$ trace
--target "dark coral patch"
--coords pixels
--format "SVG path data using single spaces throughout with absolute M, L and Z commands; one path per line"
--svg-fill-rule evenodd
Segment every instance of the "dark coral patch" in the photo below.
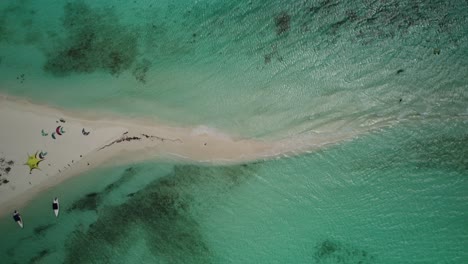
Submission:
M 136 59 L 138 52 L 137 36 L 133 33 L 131 29 L 120 24 L 118 17 L 111 9 L 99 10 L 92 9 L 83 3 L 79 2 L 75 3 L 67 3 L 64 8 L 65 9 L 63 23 L 64 28 L 67 30 L 67 36 L 64 41 L 64 45 L 55 49 L 47 55 L 47 60 L 44 66 L 44 70 L 58 76 L 64 76 L 73 73 L 91 73 L 99 70 L 108 72 L 113 75 L 117 75 L 128 69 L 132 66 Z
M 105 194 L 109 193 L 119 187 L 123 184 L 127 182 L 134 176 L 135 176 L 138 171 L 138 170 L 132 167 L 128 167 L 130 168 L 125 169 L 120 178 L 116 181 L 106 186 L 104 190 L 101 194 Z
M 45 249 L 41 251 L 40 251 L 37 255 L 30 259 L 29 263 L 32 264 L 36 263 L 40 263 L 42 259 L 51 253 L 49 249 Z
M 194 210 L 199 212 L 217 197 L 221 198 L 228 190 L 246 181 L 252 174 L 253 166 L 249 165 L 221 167 L 188 166 L 175 166 L 173 172 L 152 182 L 143 189 L 131 194 L 125 204 L 107 208 L 100 211 L 99 217 L 95 223 L 89 226 L 87 231 L 75 232 L 67 245 L 66 263 L 86 263 L 99 260 L 106 261 L 115 256 L 115 251 L 109 249 L 109 245 L 116 247 L 125 247 L 129 236 L 134 228 L 145 230 L 143 237 L 151 253 L 169 263 L 214 263 L 214 258 L 194 216 Z M 200 192 L 201 188 L 208 191 Z M 90 254 L 81 254 L 86 251 Z
M 267 54 L 265 55 L 264 56 L 264 63 L 267 64 L 271 62 L 271 60 L 272 54 Z
M 276 31 L 277 35 L 281 35 L 289 31 L 290 29 L 290 25 L 291 17 L 288 13 L 284 12 L 281 13 L 275 17 L 275 21 Z
M 73 203 L 67 210 L 67 212 L 70 212 L 76 210 L 85 211 L 92 210 L 96 211 L 101 200 L 101 196 L 97 193 L 93 192 L 88 194 L 84 197 Z
M 323 258 L 331 255 L 337 251 L 338 249 L 338 245 L 333 242 L 329 241 L 330 240 L 326 240 L 317 246 L 316 256 L 319 258 Z
M 4 16 L 0 16 L 0 42 L 7 41 L 11 36 L 12 35 L 6 23 L 6 20 Z
M 33 230 L 35 235 L 42 235 L 48 230 L 56 224 L 47 224 L 45 225 L 41 225 L 34 228 L 34 230 Z
M 68 213 L 75 210 L 82 211 L 97 211 L 98 208 L 104 196 L 118 188 L 123 184 L 129 181 L 137 172 L 136 168 L 130 167 L 125 169 L 120 178 L 116 181 L 106 186 L 103 191 L 99 192 L 95 192 L 89 193 L 80 199 L 74 202 L 67 210 Z
M 375 258 L 367 252 L 363 250 L 358 249 L 348 245 L 345 245 L 336 241 L 328 240 L 328 239 L 319 243 L 316 247 L 315 254 L 314 252 L 315 263 L 353 263 L 368 264 L 375 263 Z
M 151 62 L 148 60 L 145 59 L 138 63 L 137 63 L 135 67 L 132 72 L 133 75 L 138 82 L 145 84 L 147 80 L 147 73 L 149 70 L 151 66 Z

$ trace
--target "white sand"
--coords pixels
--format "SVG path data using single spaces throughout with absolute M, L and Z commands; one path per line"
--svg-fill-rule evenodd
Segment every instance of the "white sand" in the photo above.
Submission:
M 218 163 L 233 163 L 308 151 L 332 143 L 352 138 L 364 131 L 351 131 L 344 133 L 318 133 L 304 137 L 271 142 L 249 139 L 236 139 L 208 127 L 172 127 L 141 120 L 108 118 L 89 114 L 84 118 L 79 118 L 77 114 L 0 95 L 0 158 L 4 158 L 3 167 L 7 161 L 15 161 L 8 175 L 1 171 L 0 182 L 5 179 L 10 182 L 0 185 L 0 217 L 24 205 L 38 193 L 45 190 L 71 176 L 77 175 L 106 162 L 119 163 L 167 157 L 203 162 Z M 24 165 L 28 156 L 40 151 L 47 152 L 45 159 L 39 164 L 40 170 L 33 170 L 30 174 L 28 165 Z M 51 135 L 60 124 L 66 132 L 54 140 Z M 115 140 L 137 137 L 140 139 L 111 144 Z M 82 135 L 82 128 L 91 133 L 87 136 Z M 42 128 L 49 136 L 40 135 Z M 64 118 L 66 122 L 62 123 L 57 120 Z

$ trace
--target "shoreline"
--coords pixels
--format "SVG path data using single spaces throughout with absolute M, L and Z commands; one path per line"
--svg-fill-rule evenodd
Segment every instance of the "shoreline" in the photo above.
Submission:
M 298 154 L 315 150 L 324 146 L 351 139 L 368 130 L 329 134 L 325 133 L 272 141 L 256 139 L 235 138 L 227 134 L 206 126 L 188 127 L 169 126 L 148 120 L 110 117 L 97 113 L 93 116 L 89 113 L 81 114 L 43 105 L 35 104 L 27 100 L 0 94 L 0 133 L 2 137 L 0 156 L 4 161 L 0 173 L 0 217 L 22 207 L 36 195 L 58 184 L 67 179 L 103 165 L 122 164 L 161 159 L 168 159 L 213 164 L 232 164 Z M 46 154 L 38 169 L 33 169 L 29 175 L 29 167 L 23 164 L 27 161 L 27 155 L 33 155 L 42 152 Z M 8 161 L 13 161 L 15 165 L 7 165 Z M 5 166 L 9 167 L 7 174 Z

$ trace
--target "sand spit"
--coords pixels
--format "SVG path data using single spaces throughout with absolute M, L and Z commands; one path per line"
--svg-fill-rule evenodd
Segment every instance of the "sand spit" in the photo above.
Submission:
M 304 152 L 354 137 L 363 131 L 354 131 L 338 134 L 317 133 L 300 138 L 286 139 L 273 142 L 256 139 L 234 138 L 226 134 L 205 126 L 191 127 L 177 127 L 160 124 L 150 121 L 100 116 L 87 113 L 82 115 L 6 96 L 0 96 L 0 217 L 25 204 L 37 194 L 59 183 L 67 178 L 104 164 L 126 163 L 161 158 L 166 158 L 215 163 L 236 163 Z M 36 162 L 39 169 L 31 169 L 30 164 Z

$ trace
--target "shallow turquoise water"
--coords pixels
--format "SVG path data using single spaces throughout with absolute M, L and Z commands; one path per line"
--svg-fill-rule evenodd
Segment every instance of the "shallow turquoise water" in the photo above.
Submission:
M 400 119 L 422 114 L 439 117 L 467 114 L 468 52 L 468 6 L 466 1 L 290 1 L 168 1 L 81 1 L 66 5 L 63 1 L 40 0 L 2 1 L 0 52 L 0 90 L 65 107 L 99 109 L 193 125 L 205 124 L 243 135 L 256 136 L 273 136 L 306 132 L 340 120 L 349 121 L 348 126 L 366 126 L 379 120 Z
M 343 130 L 387 125 L 369 134 L 311 154 L 234 166 L 219 167 L 169 162 L 151 162 L 97 170 L 70 180 L 41 195 L 21 211 L 25 222 L 25 230 L 19 230 L 9 216 L 0 220 L 0 258 L 6 263 L 339 263 L 468 263 L 468 181 L 468 119 L 468 14 L 467 1 L 201 1 L 78 1 L 71 4 L 49 0 L 0 2 L 0 91 L 67 108 L 96 109 L 134 116 L 142 116 L 185 125 L 206 125 L 244 136 L 267 137 L 293 136 L 340 123 Z M 55 195 L 61 198 L 62 214 L 54 220 L 49 203 Z
M 0 256 L 9 263 L 124 263 L 146 262 L 157 263 L 463 263 L 467 261 L 468 229 L 466 225 L 468 214 L 467 141 L 466 122 L 452 120 L 441 123 L 428 122 L 415 124 L 407 124 L 375 133 L 314 153 L 300 156 L 233 166 L 204 166 L 155 162 L 100 170 L 72 179 L 42 195 L 22 210 L 26 228 L 20 231 L 9 217 L 0 221 Z M 61 199 L 62 213 L 56 220 L 50 209 L 51 198 L 57 194 Z

